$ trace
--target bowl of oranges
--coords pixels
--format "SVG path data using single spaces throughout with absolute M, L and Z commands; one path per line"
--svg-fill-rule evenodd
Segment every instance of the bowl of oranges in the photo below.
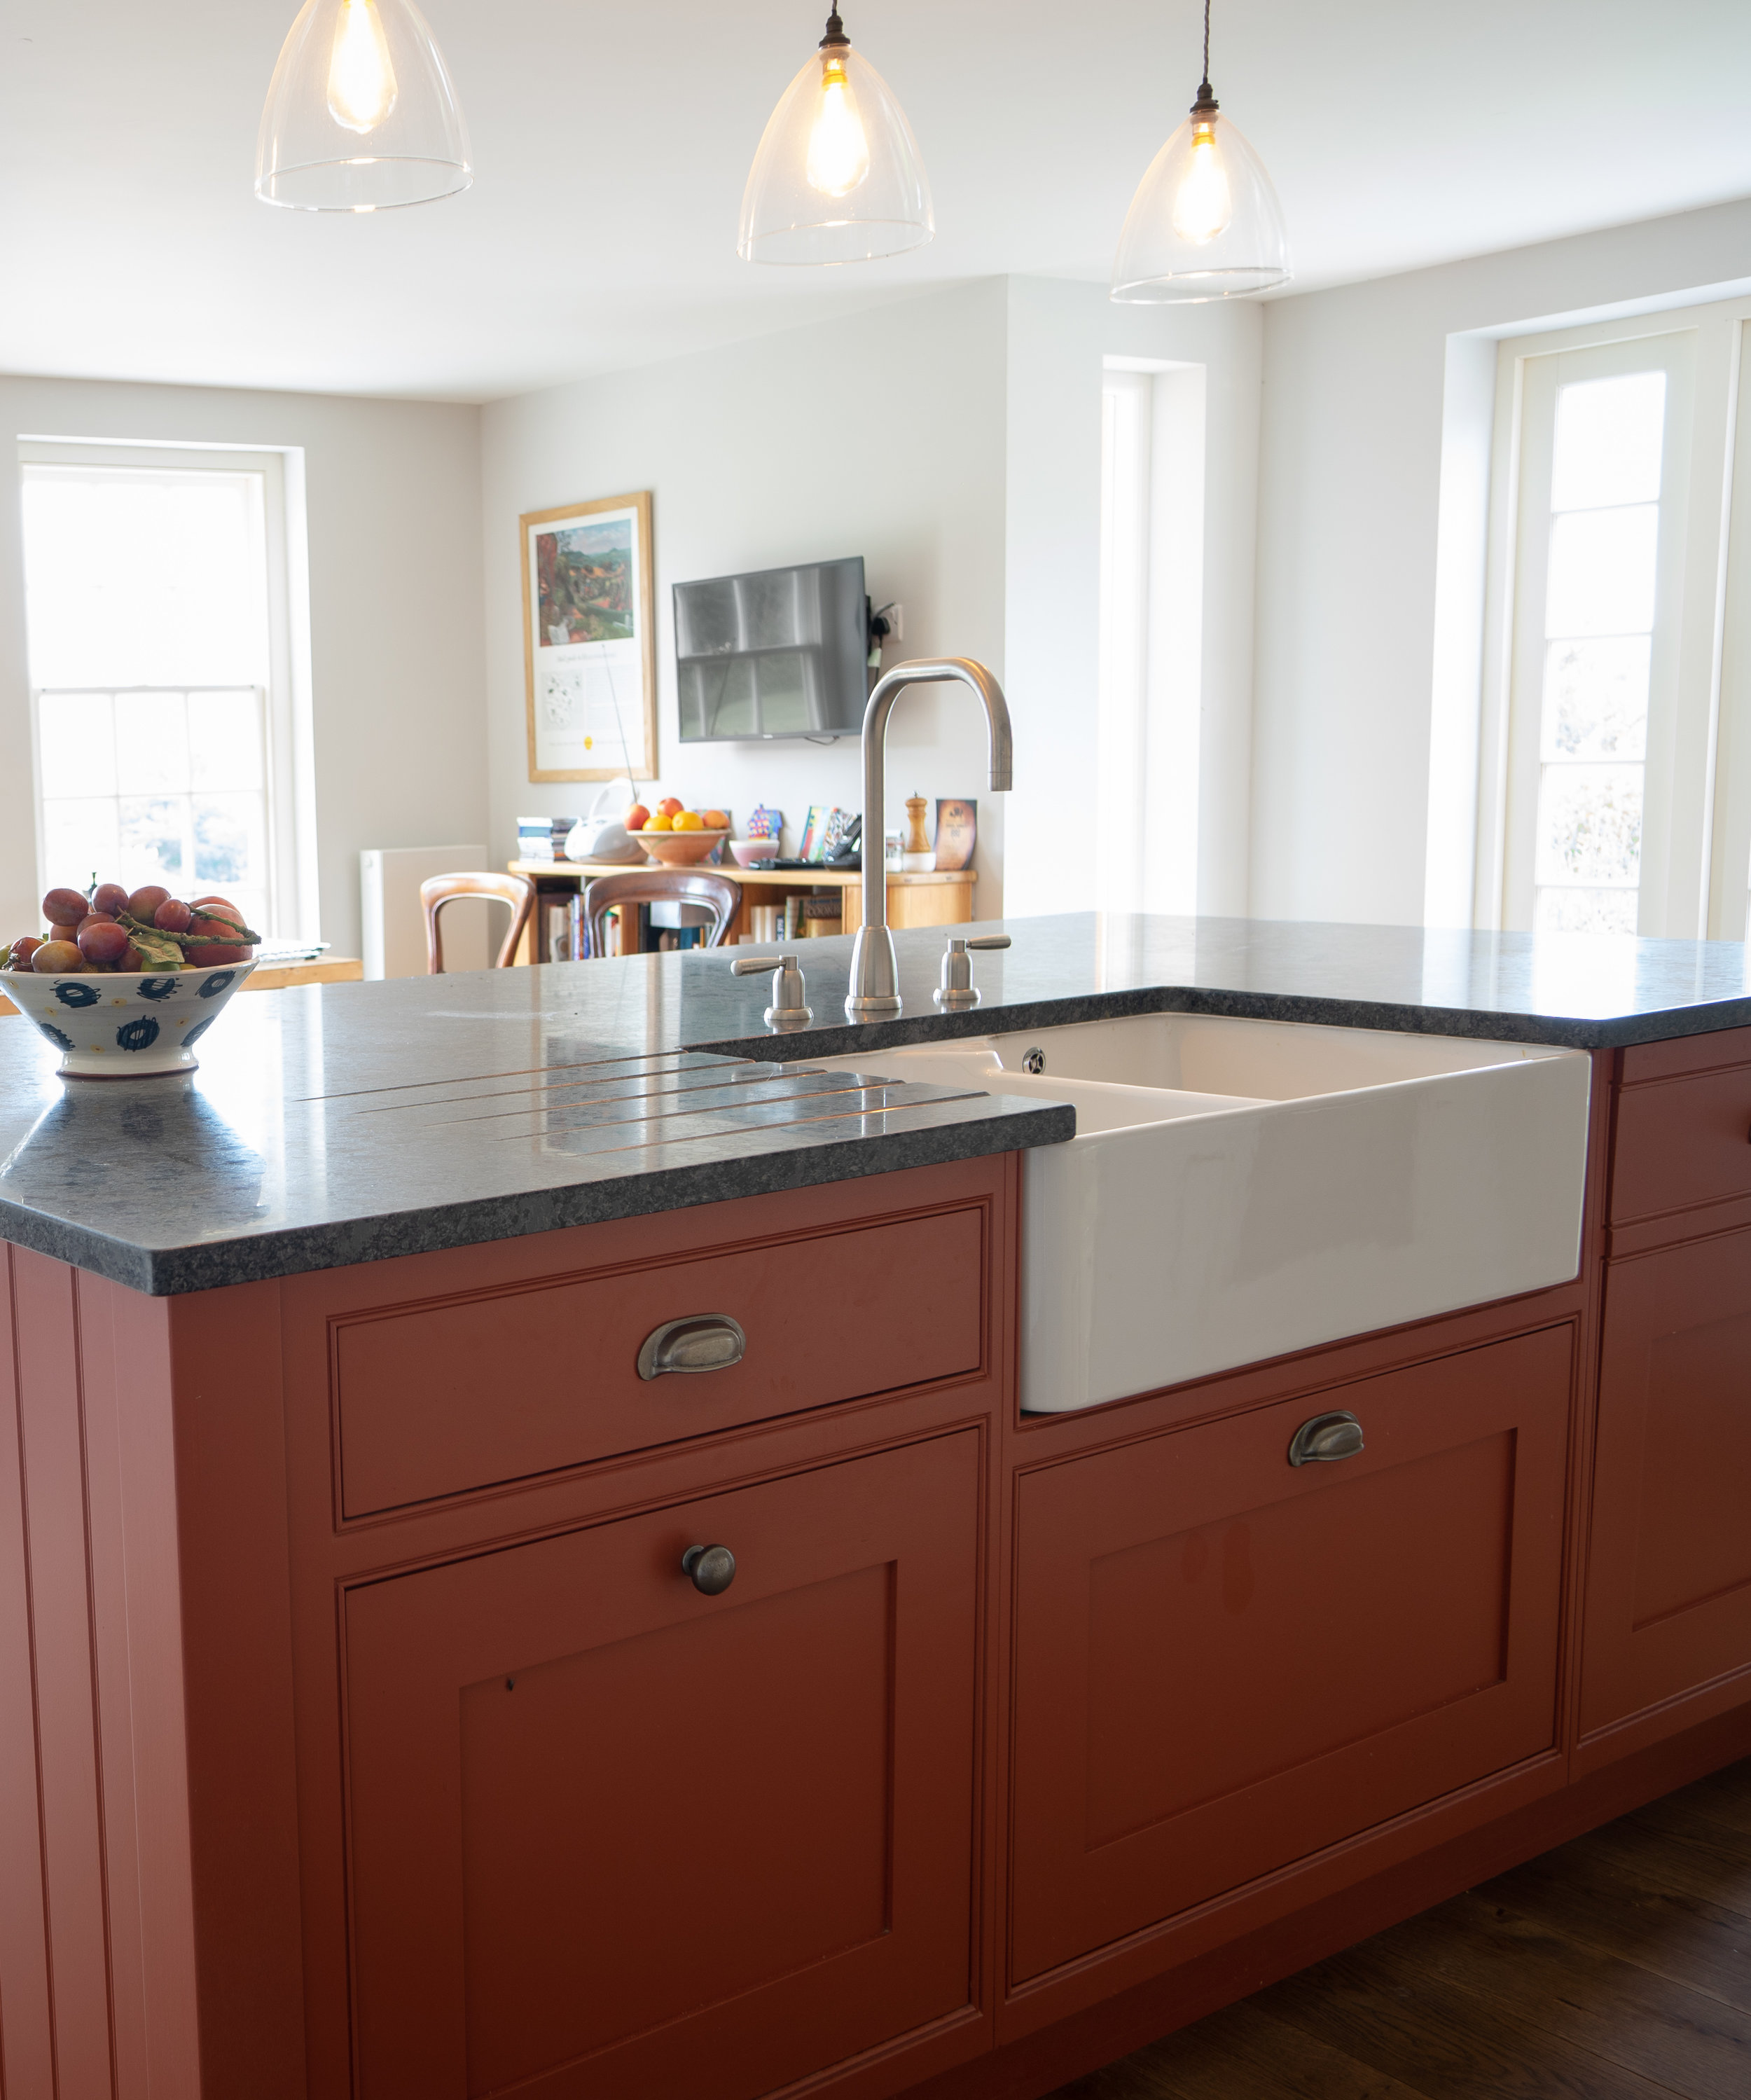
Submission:
M 730 827 L 728 815 L 721 810 L 689 810 L 677 798 L 668 797 L 659 801 L 654 811 L 638 803 L 633 806 L 625 819 L 626 829 L 652 862 L 668 867 L 694 866 L 706 860 L 729 835 Z

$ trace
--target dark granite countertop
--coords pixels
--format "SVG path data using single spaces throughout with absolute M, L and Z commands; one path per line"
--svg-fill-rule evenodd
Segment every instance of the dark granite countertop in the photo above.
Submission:
M 22 1017 L 0 1019 L 0 1236 L 154 1294 L 171 1294 L 443 1248 L 1056 1141 L 1074 1134 L 1070 1108 L 803 1072 L 809 1056 L 867 1051 L 876 1074 L 883 1045 L 1142 1012 L 1189 1011 L 1598 1048 L 1751 1024 L 1744 950 L 1740 946 L 1246 921 L 1078 915 L 1009 922 L 1014 947 L 975 958 L 982 1007 L 945 1018 L 930 1004 L 943 940 L 937 931 L 898 935 L 905 1014 L 880 1026 L 849 1026 L 842 1016 L 850 942 L 809 942 L 801 949 L 816 1026 L 776 1039 L 761 1024 L 770 978 L 732 979 L 726 955 L 681 955 L 243 996 L 202 1045 L 202 1070 L 189 1080 L 62 1083 L 53 1051 Z

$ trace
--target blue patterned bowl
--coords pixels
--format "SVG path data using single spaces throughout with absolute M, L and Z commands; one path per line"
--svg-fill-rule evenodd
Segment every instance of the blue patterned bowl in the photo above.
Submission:
M 198 1067 L 194 1047 L 256 967 L 253 961 L 165 973 L 90 973 L 55 975 L 0 970 L 0 990 L 62 1052 L 61 1076 L 120 1080 L 191 1071 Z

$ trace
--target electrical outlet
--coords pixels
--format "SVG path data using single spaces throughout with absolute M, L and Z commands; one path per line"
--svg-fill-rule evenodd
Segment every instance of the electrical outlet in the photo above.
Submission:
M 886 607 L 884 615 L 888 622 L 889 630 L 886 638 L 887 642 L 898 642 L 904 641 L 904 610 L 902 605 L 896 602 Z

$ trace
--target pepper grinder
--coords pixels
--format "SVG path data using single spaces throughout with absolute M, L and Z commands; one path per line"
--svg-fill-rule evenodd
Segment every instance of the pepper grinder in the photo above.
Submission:
M 935 870 L 935 852 L 924 828 L 924 813 L 928 806 L 927 798 L 917 795 L 905 799 L 909 825 L 900 859 L 902 872 L 928 872 Z

